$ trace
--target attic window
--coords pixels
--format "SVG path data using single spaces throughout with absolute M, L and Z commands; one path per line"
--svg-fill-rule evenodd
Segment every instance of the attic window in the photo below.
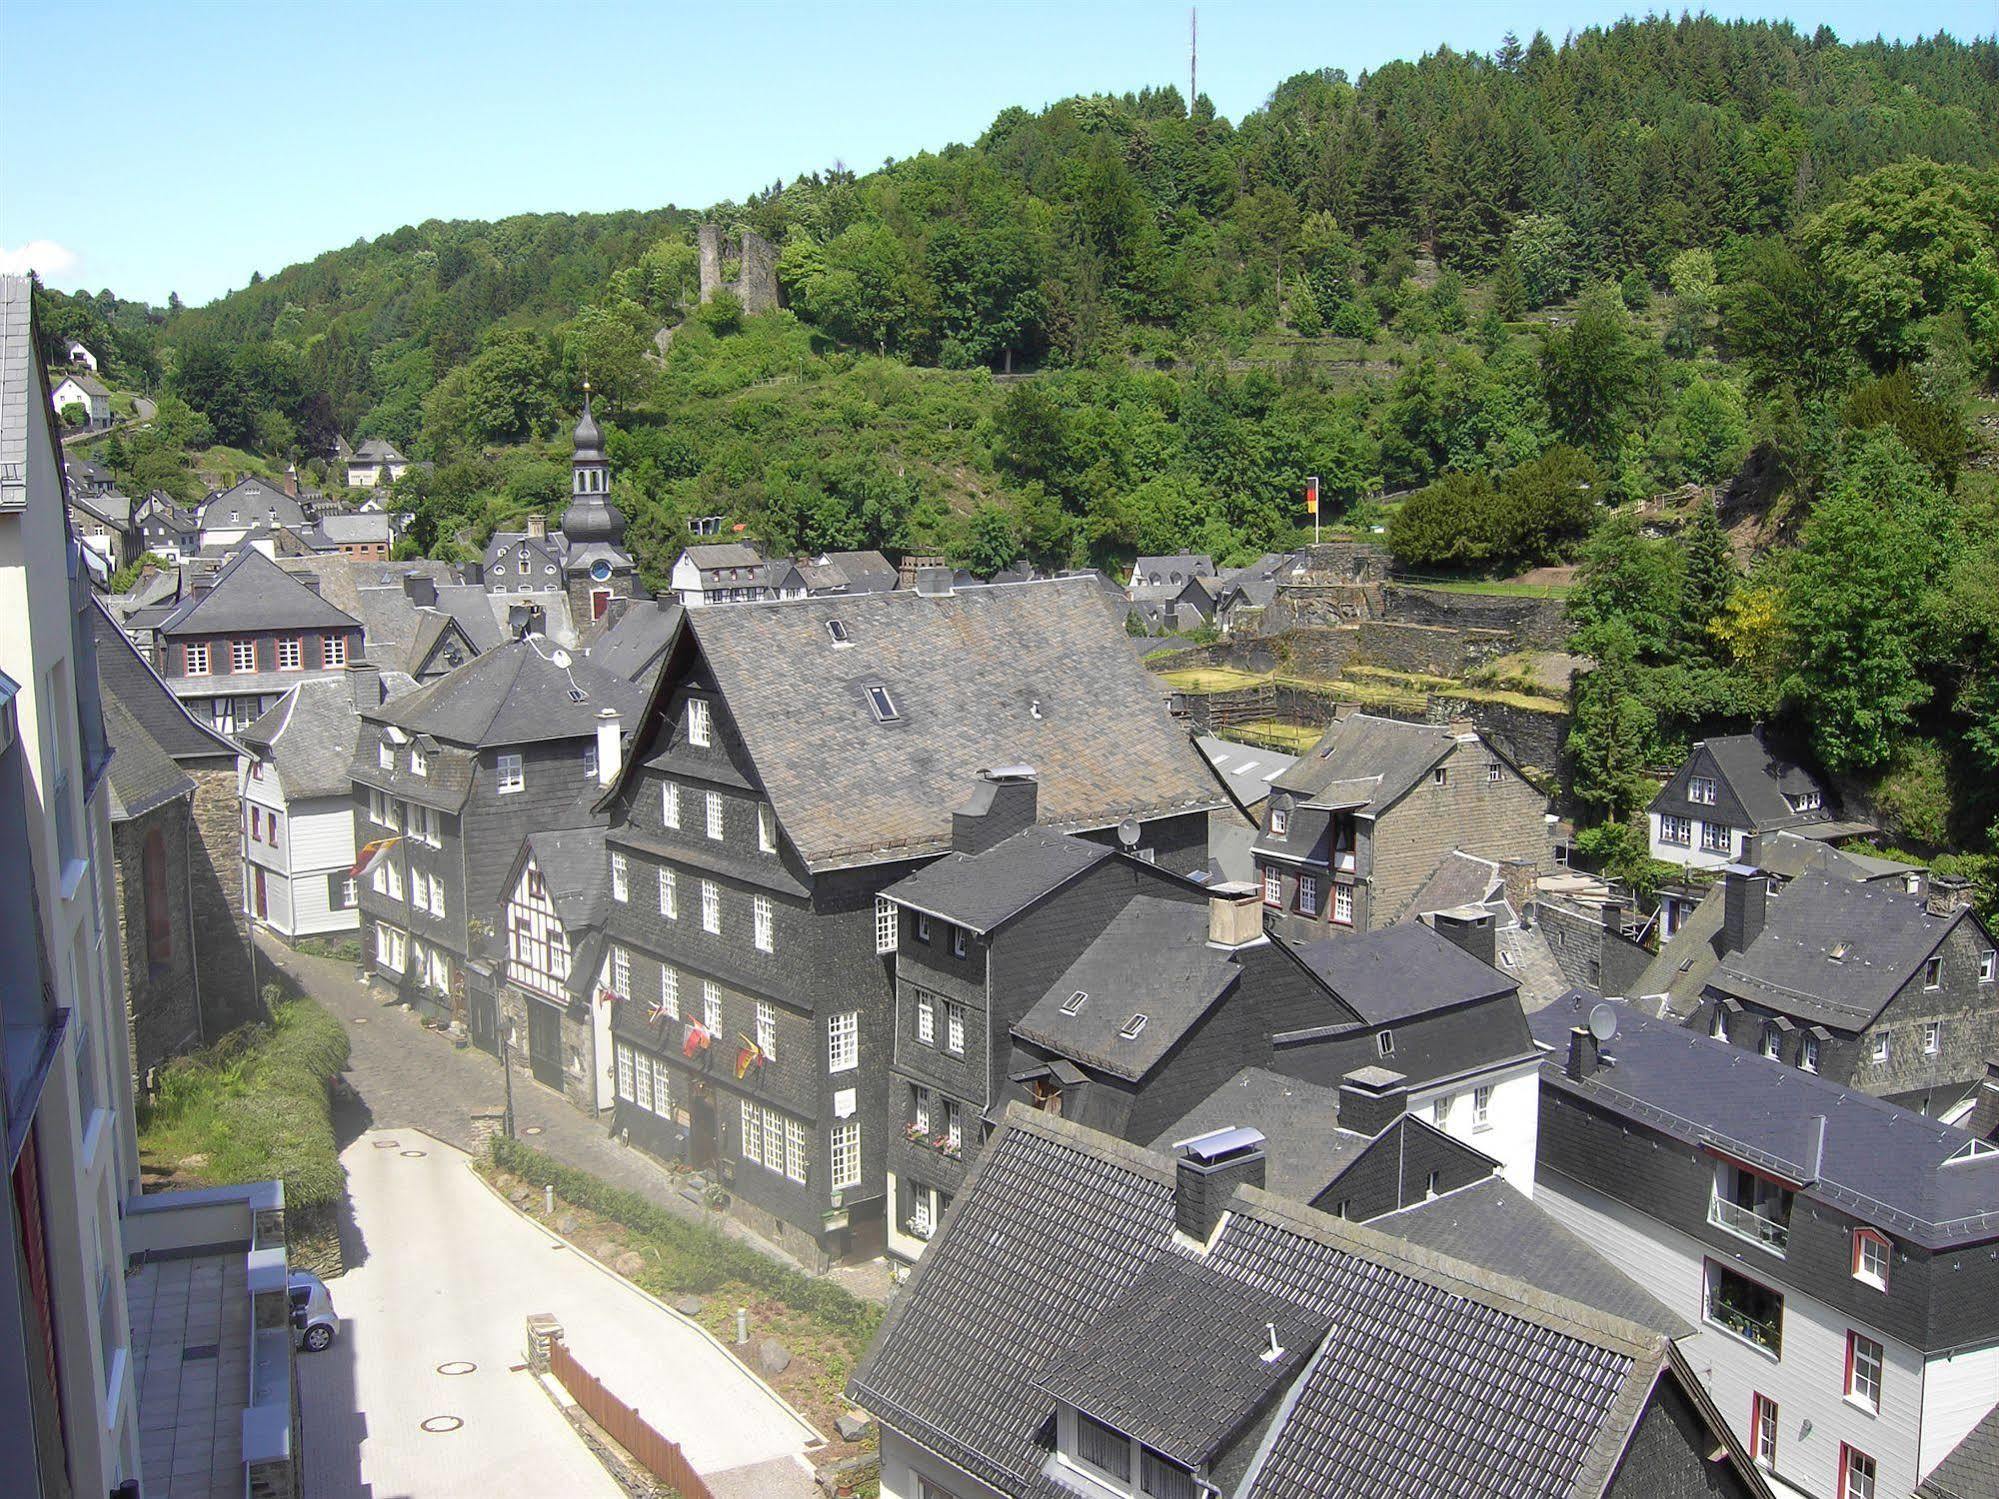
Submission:
M 1082 1009 L 1087 999 L 1086 991 L 1077 990 L 1062 1003 L 1059 1010 L 1065 1015 L 1075 1015 Z
M 1830 955 L 1833 962 L 1844 962 L 1851 950 L 1851 944 L 1843 941 L 1836 944 L 1832 949 Z
M 896 721 L 901 717 L 885 685 L 875 685 L 867 688 L 866 692 L 870 707 L 876 721 L 885 723 Z
M 572 687 L 567 692 L 568 699 L 573 703 L 581 703 L 585 701 L 587 696 L 584 690 Z
M 826 630 L 834 647 L 851 645 L 847 628 L 842 620 L 836 619 L 829 619 L 826 623 Z
M 1395 1044 L 1392 1030 L 1383 1030 L 1377 1033 L 1377 1043 L 1378 1055 L 1385 1058 L 1393 1056 L 1395 1051 Z
M 1142 1011 L 1132 1015 L 1119 1031 L 1120 1039 L 1134 1040 L 1142 1033 L 1149 1021 L 1149 1016 Z

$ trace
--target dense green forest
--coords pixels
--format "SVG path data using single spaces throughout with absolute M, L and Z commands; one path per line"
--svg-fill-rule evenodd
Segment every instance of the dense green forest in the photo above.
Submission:
M 1318 474 L 1339 520 L 1382 534 L 1407 568 L 1478 575 L 1577 561 L 1577 645 L 1598 663 L 1576 690 L 1575 793 L 1612 825 L 1631 813 L 1642 779 L 1704 726 L 1791 713 L 1833 770 L 1873 785 L 1912 841 L 1991 848 L 1999 806 L 1999 512 L 1979 428 L 1999 358 L 1999 52 L 1988 40 L 1844 45 L 1828 32 L 1701 18 L 1637 20 L 1479 55 L 1445 51 L 1364 74 L 1300 72 L 1234 125 L 1171 88 L 1005 111 L 979 140 L 857 173 L 825 171 L 708 209 L 420 224 L 292 266 L 203 308 L 141 309 L 106 295 L 46 298 L 44 329 L 106 342 L 113 377 L 163 395 L 153 428 L 119 436 L 109 456 L 128 483 L 199 493 L 187 455 L 221 449 L 251 461 L 311 460 L 333 436 L 385 436 L 436 465 L 403 481 L 418 546 L 444 556 L 565 492 L 564 435 L 586 374 L 601 398 L 636 552 L 657 584 L 696 514 L 721 514 L 776 547 L 935 550 L 987 572 L 1017 557 L 1077 564 L 1190 547 L 1231 562 L 1298 539 L 1303 477 Z M 693 231 L 704 216 L 774 242 L 787 310 L 751 317 L 727 294 L 697 306 Z M 1662 512 L 1655 499 L 1692 484 L 1726 501 Z

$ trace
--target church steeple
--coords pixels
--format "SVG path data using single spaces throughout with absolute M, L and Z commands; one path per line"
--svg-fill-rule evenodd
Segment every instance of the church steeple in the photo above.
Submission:
M 589 382 L 585 379 L 583 411 L 574 430 L 574 451 L 572 461 L 572 497 L 560 526 L 571 545 L 594 541 L 621 547 L 626 524 L 625 517 L 609 499 L 610 467 L 603 446 L 602 432 L 592 412 Z

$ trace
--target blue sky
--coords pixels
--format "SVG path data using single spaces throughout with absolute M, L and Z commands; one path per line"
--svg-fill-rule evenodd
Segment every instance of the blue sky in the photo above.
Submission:
M 1002 107 L 1187 80 L 1188 10 L 1184 3 L 729 4 L 433 0 L 335 5 L 299 0 L 175 4 L 104 0 L 87 10 L 0 0 L 0 269 L 33 264 L 52 285 L 198 303 L 329 248 L 429 218 L 492 218 L 515 212 L 707 205 L 838 160 L 858 169 L 978 135 Z M 1224 115 L 1240 119 L 1289 73 L 1325 65 L 1359 71 L 1441 45 L 1489 52 L 1507 28 L 1562 33 L 1613 18 L 1627 7 L 1556 0 L 1507 8 L 1475 3 L 1336 4 L 1306 0 L 1212 1 L 1200 7 L 1200 84 Z M 1789 12 L 1802 28 L 1829 23 L 1842 36 L 1992 33 L 1996 0 L 1826 3 Z M 1781 14 L 1767 7 L 1718 5 L 1716 14 Z

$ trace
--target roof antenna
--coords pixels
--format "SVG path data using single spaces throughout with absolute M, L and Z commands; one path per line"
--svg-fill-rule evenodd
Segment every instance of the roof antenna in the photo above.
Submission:
M 1279 1342 L 1274 1323 L 1266 1323 L 1269 1342 L 1268 1348 L 1260 1354 L 1261 1362 L 1272 1363 L 1284 1356 L 1286 1351 Z

